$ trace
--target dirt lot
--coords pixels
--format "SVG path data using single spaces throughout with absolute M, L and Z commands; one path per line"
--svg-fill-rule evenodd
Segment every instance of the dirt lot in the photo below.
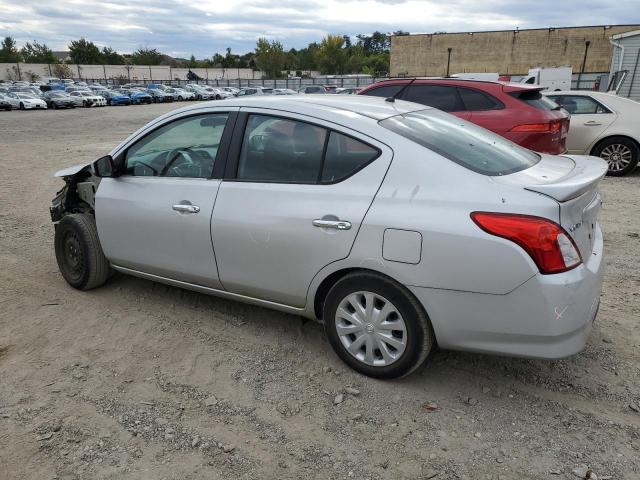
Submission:
M 221 300 L 121 275 L 114 277 L 105 287 L 85 293 L 70 289 L 59 274 L 53 252 L 53 229 L 48 217 L 48 204 L 62 182 L 50 176 L 57 169 L 99 157 L 139 126 L 176 105 L 89 109 L 84 111 L 0 112 L 0 343 L 0 479 L 294 479 L 305 478 L 338 479 L 576 479 L 573 470 L 591 467 L 599 478 L 640 479 L 640 172 L 623 179 L 606 178 L 602 185 L 605 201 L 601 218 L 606 240 L 607 266 L 602 307 L 586 351 L 572 358 L 557 362 L 530 361 L 453 352 L 435 352 L 426 368 L 401 381 L 375 381 L 349 371 L 332 352 L 319 325 L 277 312 Z M 344 401 L 334 405 L 337 394 L 344 394 Z

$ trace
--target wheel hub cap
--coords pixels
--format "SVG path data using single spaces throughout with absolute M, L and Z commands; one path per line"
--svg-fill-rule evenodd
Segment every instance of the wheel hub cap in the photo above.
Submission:
M 631 149 L 625 145 L 621 144 L 612 144 L 604 148 L 601 153 L 601 157 L 609 163 L 609 171 L 620 171 L 627 167 L 631 161 L 633 155 Z
M 387 366 L 397 361 L 405 351 L 407 342 L 406 324 L 396 307 L 387 299 L 377 294 L 370 292 L 363 291 L 350 294 L 341 301 L 338 307 L 335 318 L 336 329 L 341 343 L 350 354 L 358 360 L 370 366 Z

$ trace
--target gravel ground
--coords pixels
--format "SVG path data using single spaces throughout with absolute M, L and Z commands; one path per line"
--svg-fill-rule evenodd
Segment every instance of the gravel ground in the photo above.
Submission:
M 560 362 L 532 361 L 441 351 L 435 353 L 421 371 L 401 381 L 375 381 L 348 370 L 332 352 L 320 326 L 300 318 L 119 275 L 102 288 L 88 292 L 74 291 L 60 277 L 53 253 L 53 229 L 48 216 L 48 203 L 62 183 L 50 176 L 57 169 L 99 157 L 136 128 L 176 105 L 156 105 L 64 111 L 0 112 L 1 213 L 0 226 L 0 479 L 302 479 L 576 479 L 590 467 L 599 479 L 640 479 L 640 171 L 624 179 L 606 178 L 602 184 L 604 207 L 601 215 L 607 253 L 603 303 L 585 352 Z

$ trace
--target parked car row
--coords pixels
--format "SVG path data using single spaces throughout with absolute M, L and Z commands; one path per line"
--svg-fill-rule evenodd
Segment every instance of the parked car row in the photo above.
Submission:
M 29 109 L 66 108 L 104 106 L 108 105 L 113 106 L 201 100 L 219 100 L 232 97 L 239 91 L 233 87 L 217 87 L 195 84 L 189 84 L 184 87 L 172 86 L 160 84 L 127 84 L 120 86 L 109 87 L 99 84 L 88 84 L 84 82 L 62 81 L 46 84 L 42 82 L 32 83 L 24 82 L 0 83 L 0 109 L 8 110 L 15 109 Z

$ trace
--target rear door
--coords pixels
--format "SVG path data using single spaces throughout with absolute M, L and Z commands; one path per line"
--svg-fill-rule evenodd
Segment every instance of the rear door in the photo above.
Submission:
M 123 156 L 124 171 L 120 177 L 102 179 L 96 195 L 96 223 L 104 253 L 111 262 L 117 266 L 182 281 L 216 288 L 220 285 L 210 233 L 210 222 L 221 175 L 214 175 L 214 166 L 224 159 L 236 113 L 227 109 L 194 115 L 185 115 L 173 119 L 143 135 L 117 156 L 118 160 Z
M 392 158 L 392 152 L 388 147 L 373 139 L 312 117 L 259 109 L 244 109 L 237 122 L 224 180 L 220 186 L 211 224 L 211 230 L 222 286 L 231 292 L 297 307 L 304 306 L 308 288 L 314 276 L 327 264 L 348 256 L 362 221 L 383 179 Z
M 464 87 L 458 87 L 458 92 L 465 108 L 470 114 L 469 120 L 482 127 L 504 136 L 513 123 L 510 118 L 511 114 L 505 107 L 505 105 L 493 96 L 487 93 L 476 89 Z
M 590 150 L 600 137 L 605 130 L 616 120 L 617 115 L 611 110 L 590 96 L 586 95 L 549 95 L 550 98 L 560 105 L 571 114 L 570 126 L 566 144 L 569 153 L 578 154 L 589 154 Z

